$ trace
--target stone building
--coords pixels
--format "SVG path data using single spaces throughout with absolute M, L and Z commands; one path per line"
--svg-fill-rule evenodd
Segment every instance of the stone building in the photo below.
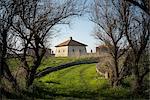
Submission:
M 53 56 L 53 52 L 50 48 L 46 48 L 45 47 L 46 51 L 44 55 L 46 57 Z M 27 54 L 30 55 L 35 55 L 35 51 L 32 49 L 27 49 Z M 41 53 L 42 52 L 42 48 L 38 51 Z
M 97 47 L 96 48 L 96 54 L 99 55 L 106 53 L 110 52 L 109 51 L 109 48 L 105 45 L 101 45 Z
M 64 42 L 59 44 L 60 45 L 55 46 L 56 48 L 55 57 L 77 57 L 82 56 L 87 54 L 86 47 L 88 45 L 79 42 L 72 39 L 72 37 L 69 38 L 71 39 Z

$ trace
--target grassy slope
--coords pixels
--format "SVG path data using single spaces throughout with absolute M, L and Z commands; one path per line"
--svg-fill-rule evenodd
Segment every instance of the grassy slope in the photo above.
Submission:
M 81 65 L 75 66 L 61 70 L 57 72 L 54 72 L 50 74 L 36 80 L 35 83 L 36 85 L 40 86 L 46 90 L 45 94 L 42 94 L 45 98 L 46 94 L 48 98 L 48 93 L 54 96 L 57 96 L 54 98 L 65 98 L 65 99 L 69 97 L 77 98 L 100 99 L 98 98 L 104 99 L 121 98 L 125 98 L 129 97 L 130 93 L 128 92 L 131 92 L 127 89 L 121 87 L 116 89 L 117 88 L 110 88 L 110 87 L 107 80 L 97 75 L 95 68 L 96 64 L 83 64 L 85 65 Z M 70 61 L 73 61 L 77 59 L 69 58 L 58 58 L 48 61 L 45 62 L 46 66 L 49 65 L 51 66 L 59 64 Z M 41 66 L 41 70 L 43 67 L 44 66 Z M 39 91 L 40 93 L 42 92 L 40 91 Z
M 58 100 L 77 99 L 87 99 L 102 100 L 100 99 L 110 100 L 115 99 L 113 100 L 119 99 L 123 99 L 121 98 L 127 99 L 128 97 L 128 99 L 133 97 L 131 94 L 130 87 L 128 86 L 124 88 L 123 87 L 111 88 L 109 84 L 108 80 L 105 79 L 97 75 L 95 68 L 96 64 L 85 64 L 81 65 L 75 66 L 68 68 L 55 72 L 51 73 L 34 81 L 34 90 L 31 90 L 32 93 L 34 93 L 33 95 L 30 93 L 28 94 L 32 97 L 34 95 L 37 98 L 50 98 Z M 57 65 L 69 62 L 78 60 L 82 60 L 84 58 L 79 59 L 75 58 L 47 58 L 49 59 L 44 59 L 44 60 L 38 70 L 40 71 L 48 66 L 57 66 Z M 14 60 L 11 60 L 13 66 L 16 66 L 17 62 L 16 64 Z M 14 69 L 15 69 L 15 67 L 11 68 Z
M 78 58 L 73 58 L 59 57 L 55 57 L 57 58 L 53 57 L 51 58 L 43 58 L 43 63 L 42 61 L 41 65 L 38 69 L 39 71 L 47 67 L 52 67 L 62 64 L 74 61 Z
M 76 66 L 69 68 L 56 72 L 50 74 L 44 77 L 39 79 L 41 81 L 49 88 L 53 91 L 55 91 L 60 94 L 72 94 L 74 92 L 80 93 L 91 92 L 97 92 L 98 87 L 99 89 L 100 84 L 102 84 L 107 81 L 103 79 L 99 80 L 98 81 L 98 77 L 95 73 L 94 65 L 96 64 L 90 64 L 88 65 L 84 65 Z
M 52 67 L 65 63 L 75 61 L 80 59 L 76 58 L 72 58 L 60 57 L 54 58 L 56 57 L 52 57 L 50 58 L 43 58 L 43 59 L 39 68 L 38 67 L 38 71 L 39 71 L 47 67 Z M 16 58 L 12 58 L 8 60 L 8 63 L 10 67 L 10 70 L 14 71 L 18 69 L 17 68 L 21 66 L 19 60 Z M 30 66 L 32 62 L 29 60 L 28 59 Z

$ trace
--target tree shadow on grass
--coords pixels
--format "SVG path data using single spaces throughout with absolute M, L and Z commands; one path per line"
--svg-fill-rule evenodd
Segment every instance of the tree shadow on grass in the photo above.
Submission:
M 57 89 L 56 91 L 52 89 L 51 91 L 48 87 L 47 89 L 42 87 L 34 87 L 34 91 L 31 93 L 30 94 L 31 98 L 33 96 L 35 96 L 35 98 L 44 99 L 54 99 L 58 97 L 73 98 L 80 99 L 99 100 L 99 99 L 102 100 L 100 99 L 109 100 L 128 99 L 132 99 L 132 95 L 128 93 L 124 92 L 126 93 L 122 93 L 123 91 L 124 90 L 112 89 L 110 88 L 105 85 L 104 84 L 101 88 L 96 91 L 82 90 L 83 91 L 78 90 L 68 91 L 66 93 L 66 91 L 58 93 Z
M 34 90 L 31 92 L 29 92 L 25 91 L 24 94 L 29 95 L 27 96 L 32 97 L 40 99 L 53 99 L 59 97 L 65 97 L 69 98 L 67 97 L 82 99 L 90 99 L 94 97 L 94 95 L 95 95 L 97 94 L 89 91 L 83 91 L 85 92 L 81 91 L 71 91 L 68 93 L 63 92 L 65 93 L 59 93 L 56 91 L 40 87 L 34 87 Z

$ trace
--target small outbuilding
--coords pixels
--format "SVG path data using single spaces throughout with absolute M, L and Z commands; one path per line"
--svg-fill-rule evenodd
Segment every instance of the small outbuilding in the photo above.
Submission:
M 88 45 L 79 42 L 72 39 L 72 37 L 70 37 L 70 39 L 64 42 L 59 44 L 60 45 L 55 46 L 56 48 L 55 57 L 77 57 L 82 56 L 87 54 L 86 47 Z
M 101 46 L 96 47 L 96 54 L 99 55 L 106 53 L 110 52 L 109 51 L 109 50 L 108 46 L 104 45 L 99 45 Z

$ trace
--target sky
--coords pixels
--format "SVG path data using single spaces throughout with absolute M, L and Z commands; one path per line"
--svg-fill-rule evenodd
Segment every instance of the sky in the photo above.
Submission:
M 69 37 L 71 37 L 75 40 L 85 44 L 89 46 L 85 47 L 87 48 L 87 52 L 91 52 L 91 48 L 94 53 L 95 51 L 96 45 L 97 47 L 99 43 L 98 40 L 95 39 L 93 35 L 92 37 L 92 35 L 94 31 L 94 23 L 89 20 L 87 16 L 83 16 L 85 17 L 80 17 L 72 19 L 71 25 L 69 26 L 64 26 L 66 25 L 59 26 L 60 30 L 60 31 L 52 40 L 51 48 L 55 53 L 55 48 L 56 50 L 55 46 L 71 38 Z

